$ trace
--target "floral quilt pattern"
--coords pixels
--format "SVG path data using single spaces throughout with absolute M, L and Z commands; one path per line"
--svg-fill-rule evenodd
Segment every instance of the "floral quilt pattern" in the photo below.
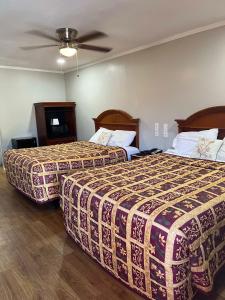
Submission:
M 206 292 L 211 291 L 215 274 L 225 264 L 225 164 L 209 161 L 184 158 L 166 154 L 159 154 L 146 157 L 126 163 L 113 165 L 92 170 L 77 171 L 73 174 L 61 177 L 61 203 L 63 210 L 66 230 L 73 239 L 93 258 L 114 276 L 130 287 L 149 299 L 162 300 L 174 300 L 191 299 L 196 289 Z
M 88 142 L 73 142 L 73 143 L 25 149 L 9 150 L 4 153 L 4 162 L 6 170 L 6 174 L 9 182 L 19 190 L 37 202 L 42 203 L 52 200 L 59 197 L 59 179 L 62 174 L 67 174 L 79 169 L 99 167 L 119 162 L 123 162 L 127 160 L 125 150 L 118 147 L 111 147 L 103 146 Z

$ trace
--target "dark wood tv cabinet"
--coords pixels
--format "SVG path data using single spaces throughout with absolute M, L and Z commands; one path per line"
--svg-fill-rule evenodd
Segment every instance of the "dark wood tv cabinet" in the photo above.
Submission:
M 39 146 L 50 145 L 65 143 L 76 141 L 76 129 L 75 106 L 75 102 L 41 102 L 34 104 L 35 108 L 36 119 L 38 138 Z

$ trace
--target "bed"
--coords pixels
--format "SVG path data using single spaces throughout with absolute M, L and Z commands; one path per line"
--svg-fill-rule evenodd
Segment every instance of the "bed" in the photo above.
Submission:
M 131 146 L 126 149 L 118 147 L 104 146 L 89 142 L 76 142 L 58 145 L 48 146 L 26 149 L 9 150 L 4 153 L 4 162 L 8 181 L 16 188 L 37 203 L 42 204 L 54 200 L 59 197 L 59 179 L 62 174 L 67 174 L 79 169 L 99 167 L 126 161 L 130 150 L 136 149 L 139 145 L 139 120 L 133 118 L 125 112 L 118 110 L 107 110 L 94 119 L 96 131 L 101 127 L 113 130 L 132 130 L 137 133 Z
M 61 177 L 61 199 L 66 231 L 80 247 L 99 263 L 102 267 L 122 282 L 146 298 L 160 300 L 168 299 L 182 300 L 191 299 L 197 290 L 207 293 L 212 290 L 215 274 L 221 269 L 225 262 L 225 163 L 188 158 L 163 153 L 146 157 L 136 160 L 93 170 L 77 171 L 72 175 Z M 214 107 L 197 113 L 185 120 L 178 121 L 180 131 L 187 131 L 219 128 L 219 138 L 225 138 L 225 107 Z

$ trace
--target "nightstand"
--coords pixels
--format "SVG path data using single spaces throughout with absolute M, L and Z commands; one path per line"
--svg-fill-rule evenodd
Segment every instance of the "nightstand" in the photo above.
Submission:
M 140 152 L 136 154 L 131 155 L 131 160 L 139 159 L 140 158 L 145 156 L 158 154 L 163 152 L 163 151 L 159 149 L 154 148 L 150 150 L 145 150 Z

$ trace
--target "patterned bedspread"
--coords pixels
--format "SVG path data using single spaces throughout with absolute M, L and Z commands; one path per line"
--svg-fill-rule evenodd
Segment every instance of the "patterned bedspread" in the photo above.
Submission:
M 43 203 L 56 198 L 59 197 L 59 179 L 62 174 L 66 174 L 72 172 L 77 169 L 90 168 L 126 161 L 126 151 L 121 148 L 103 146 L 88 142 L 75 142 L 65 144 L 26 149 L 9 150 L 4 153 L 4 161 L 6 169 L 6 174 L 9 182 L 18 189 L 32 199 L 39 203 Z
M 215 274 L 225 262 L 225 164 L 206 161 L 189 159 L 166 154 L 160 154 L 143 158 L 130 162 L 82 172 L 77 171 L 72 176 L 62 176 L 62 186 L 61 197 L 64 214 L 66 230 L 80 246 L 112 274 L 126 284 L 148 298 L 157 300 L 172 299 L 191 299 L 196 288 L 208 293 L 212 288 Z

